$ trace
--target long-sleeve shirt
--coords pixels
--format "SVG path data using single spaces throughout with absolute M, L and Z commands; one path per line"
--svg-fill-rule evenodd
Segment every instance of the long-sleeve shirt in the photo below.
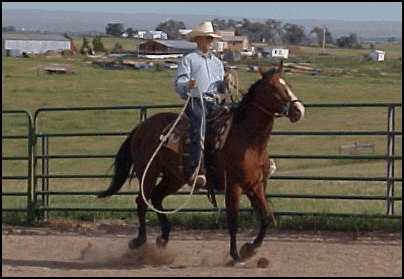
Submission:
M 174 85 L 175 91 L 179 94 L 181 98 L 185 99 L 189 96 L 194 97 L 199 97 L 201 93 L 208 93 L 214 95 L 218 94 L 218 92 L 223 92 L 224 67 L 220 59 L 219 59 L 211 53 L 208 53 L 207 57 L 204 57 L 201 51 L 198 49 L 186 55 L 179 63 L 175 78 Z M 197 87 L 190 89 L 189 86 L 189 80 L 192 78 L 196 79 L 197 83 Z

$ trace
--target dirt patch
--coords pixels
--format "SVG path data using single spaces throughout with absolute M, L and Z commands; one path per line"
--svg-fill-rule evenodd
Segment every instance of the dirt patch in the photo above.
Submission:
M 159 234 L 157 228 L 148 229 L 148 244 L 137 250 L 129 250 L 126 245 L 135 234 L 135 227 L 120 220 L 114 224 L 102 223 L 94 224 L 88 228 L 83 224 L 73 224 L 63 230 L 59 227 L 53 228 L 28 228 L 3 226 L 2 244 L 2 276 L 201 276 L 356 276 L 402 276 L 402 233 L 371 233 L 355 236 L 349 233 L 331 233 L 284 231 L 271 230 L 255 256 L 241 264 L 232 263 L 229 253 L 228 235 L 226 231 L 209 231 L 179 230 L 173 231 L 171 239 L 165 248 L 156 247 L 155 240 Z M 238 239 L 239 249 L 245 241 L 252 241 L 255 232 L 251 230 L 241 230 Z
M 88 263 L 99 263 L 104 267 L 108 266 L 112 268 L 121 267 L 133 267 L 145 265 L 155 266 L 164 265 L 171 265 L 174 261 L 175 255 L 169 250 L 155 245 L 151 243 L 147 243 L 140 248 L 135 250 L 128 249 L 127 245 L 121 246 L 107 246 L 98 244 L 94 244 L 94 242 L 89 241 L 88 246 L 81 251 L 80 254 L 79 260 Z

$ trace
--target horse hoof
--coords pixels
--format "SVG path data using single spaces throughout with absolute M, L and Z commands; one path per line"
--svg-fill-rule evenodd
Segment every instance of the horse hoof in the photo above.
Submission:
M 246 259 L 250 258 L 256 254 L 257 252 L 257 251 L 252 243 L 245 243 L 241 248 L 239 253 L 242 259 Z
M 242 262 L 243 260 L 237 252 L 238 251 L 233 251 L 235 252 L 231 252 L 230 254 L 232 258 L 233 259 L 229 262 L 233 261 L 235 265 L 238 262 Z
M 169 240 L 164 239 L 162 236 L 158 236 L 156 239 L 156 245 L 159 247 L 165 247 L 167 245 L 168 241 Z
M 128 245 L 129 249 L 137 249 L 141 247 L 146 241 L 144 240 L 140 240 L 137 238 L 135 238 L 130 241 L 129 241 Z

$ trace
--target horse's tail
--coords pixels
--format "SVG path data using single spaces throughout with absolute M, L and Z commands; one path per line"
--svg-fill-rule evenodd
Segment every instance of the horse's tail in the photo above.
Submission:
M 98 198 L 102 198 L 110 196 L 116 193 L 120 190 L 127 179 L 130 173 L 133 162 L 130 151 L 131 139 L 136 130 L 136 127 L 126 139 L 120 148 L 116 156 L 114 165 L 115 165 L 114 177 L 113 178 L 108 189 L 98 195 Z

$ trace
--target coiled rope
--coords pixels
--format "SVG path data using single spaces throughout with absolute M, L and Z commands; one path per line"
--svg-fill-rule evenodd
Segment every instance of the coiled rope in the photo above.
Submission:
M 154 152 L 149 161 L 143 173 L 140 186 L 141 194 L 144 201 L 148 207 L 157 213 L 164 214 L 172 214 L 180 211 L 187 205 L 191 198 L 194 192 L 196 183 L 196 178 L 193 183 L 192 189 L 185 202 L 181 206 L 174 210 L 170 211 L 164 211 L 157 209 L 149 202 L 147 200 L 144 193 L 144 181 L 149 168 L 151 164 L 157 155 L 163 145 L 169 137 L 181 118 L 184 113 L 187 106 L 191 98 L 189 96 L 181 112 L 172 126 L 166 135 L 160 135 L 160 143 Z M 201 130 L 205 128 L 205 109 L 203 103 L 203 99 L 200 91 L 200 96 L 201 100 L 203 115 L 200 132 L 201 134 L 201 141 L 203 144 L 204 138 Z M 201 155 L 199 161 L 194 173 L 199 173 L 201 165 L 202 157 Z M 205 145 L 201 144 L 202 148 Z
M 235 102 L 239 101 L 239 93 L 241 93 L 241 90 L 239 90 L 239 81 L 237 72 L 233 70 L 230 69 L 226 70 L 228 74 L 228 94 L 234 106 Z M 238 98 L 236 100 L 232 97 L 234 96 Z
M 144 181 L 149 168 L 151 164 L 154 160 L 163 145 L 169 137 L 181 118 L 184 113 L 187 106 L 190 101 L 190 97 L 189 96 L 182 110 L 174 123 L 166 135 L 160 135 L 160 143 L 154 152 L 149 161 L 143 173 L 140 186 L 140 191 L 143 199 L 147 206 L 155 212 L 162 214 L 172 214 L 180 211 L 187 205 L 191 198 L 194 192 L 196 183 L 196 178 L 193 182 L 191 191 L 186 200 L 181 206 L 174 210 L 170 211 L 163 211 L 155 208 L 146 198 L 144 192 Z M 228 80 L 229 87 L 229 91 L 228 93 L 233 104 L 236 102 L 232 97 L 232 95 L 238 96 L 240 92 L 239 87 L 239 82 L 237 73 L 233 70 L 228 70 L 229 76 L 229 82 Z M 202 94 L 198 89 L 200 97 L 202 106 L 203 115 L 200 132 L 201 134 L 201 145 L 203 151 L 204 145 L 203 129 L 205 129 L 205 107 L 204 107 Z M 194 174 L 199 172 L 201 165 L 202 157 L 201 155 L 198 164 L 194 172 Z M 233 89 L 235 89 L 236 93 L 232 93 Z M 220 214 L 220 209 L 218 213 L 218 217 Z M 193 177 L 193 175 L 190 176 Z

